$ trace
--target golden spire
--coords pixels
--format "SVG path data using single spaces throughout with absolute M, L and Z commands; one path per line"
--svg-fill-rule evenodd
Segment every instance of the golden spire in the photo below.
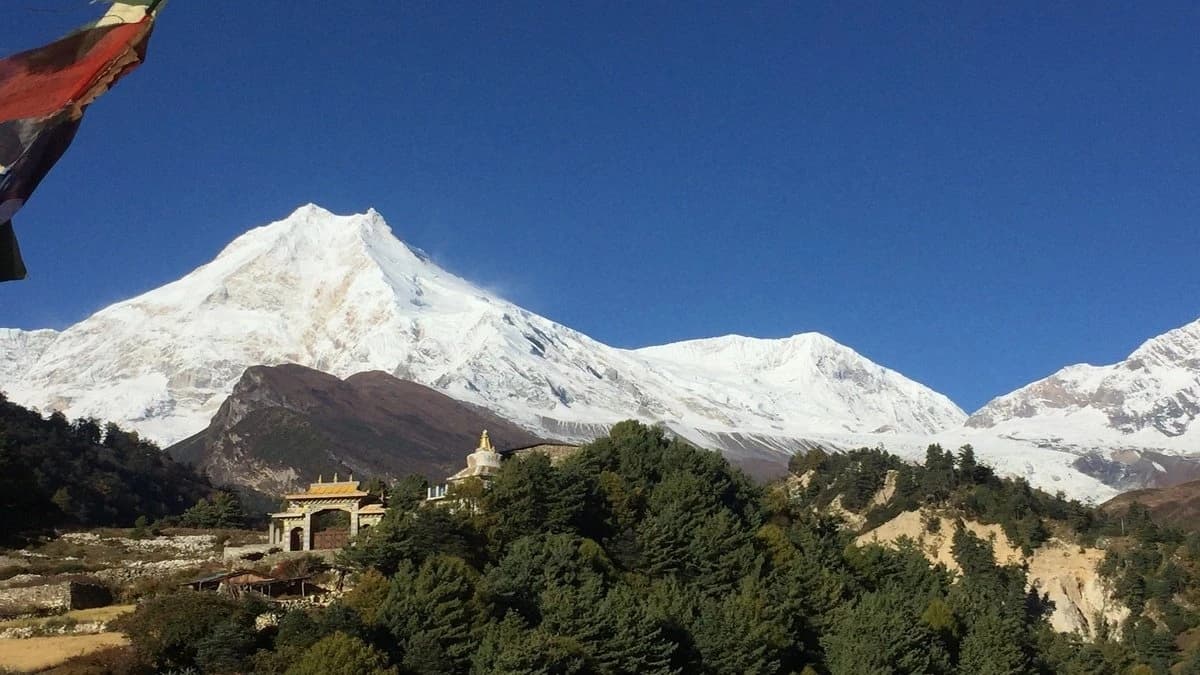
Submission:
M 319 484 L 323 482 L 321 473 L 319 474 L 317 483 Z
M 333 480 L 334 483 L 338 483 L 339 481 L 338 474 L 339 473 L 335 472 Z
M 492 444 L 489 437 L 488 431 L 486 429 L 482 431 L 479 448 L 477 448 L 481 450 L 494 451 Z

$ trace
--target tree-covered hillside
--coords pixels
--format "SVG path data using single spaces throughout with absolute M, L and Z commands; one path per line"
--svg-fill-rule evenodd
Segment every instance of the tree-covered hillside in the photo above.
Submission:
M 1010 540 L 1028 552 L 1044 543 L 1050 535 L 1052 523 L 1081 543 L 1093 543 L 1101 534 L 1116 534 L 1114 521 L 1090 506 L 1033 488 L 1024 479 L 1000 477 L 987 466 L 978 462 L 972 447 L 967 445 L 953 453 L 933 444 L 927 450 L 924 464 L 910 464 L 880 449 L 861 449 L 843 453 L 829 454 L 817 449 L 793 457 L 788 468 L 804 485 L 791 493 L 802 503 L 818 509 L 826 509 L 836 498 L 843 509 L 863 514 L 868 529 L 904 512 L 924 506 L 942 507 L 978 522 L 1000 524 Z M 893 473 L 894 489 L 886 500 L 875 500 L 889 472 Z
M 64 526 L 131 526 L 140 517 L 151 520 L 182 513 L 213 491 L 208 482 L 187 466 L 174 462 L 153 444 L 139 439 L 137 434 L 91 420 L 69 421 L 58 412 L 46 417 L 10 402 L 0 393 L 0 511 L 0 541 L 8 542 L 17 536 Z
M 557 466 L 538 454 L 506 462 L 490 489 L 471 492 L 457 509 L 423 506 L 407 496 L 416 481 L 404 482 L 384 522 L 361 537 L 343 558 L 358 574 L 357 588 L 327 608 L 286 611 L 275 630 L 254 631 L 252 610 L 211 596 L 169 595 L 138 609 L 126 627 L 147 670 L 196 667 L 206 672 L 371 673 L 1086 673 L 1162 672 L 1165 660 L 1114 639 L 1089 644 L 1049 629 L 1045 601 L 1029 593 L 1024 568 L 997 564 L 990 545 L 963 529 L 954 532 L 954 552 L 963 573 L 956 575 L 905 543 L 896 548 L 852 545 L 854 535 L 785 490 L 757 487 L 718 455 L 666 438 L 660 430 L 628 421 Z M 926 471 L 950 474 L 941 450 Z M 1167 661 L 1200 665 L 1194 655 L 1173 651 Z M 950 460 L 955 474 L 963 462 Z

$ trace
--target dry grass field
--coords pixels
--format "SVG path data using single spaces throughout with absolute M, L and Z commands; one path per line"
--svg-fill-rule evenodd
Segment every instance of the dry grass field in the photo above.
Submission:
M 127 638 L 120 633 L 110 632 L 91 635 L 81 635 L 46 637 L 22 639 L 0 639 L 0 668 L 6 668 L 22 672 L 35 672 L 61 664 L 72 658 L 117 646 L 129 644 Z
M 90 609 L 74 610 L 63 614 L 43 617 L 26 618 L 0 621 L 0 629 L 14 627 L 37 626 L 43 625 L 49 622 L 62 622 L 68 620 L 72 620 L 77 623 L 100 622 L 106 622 L 137 609 L 135 605 L 114 605 L 110 606 Z

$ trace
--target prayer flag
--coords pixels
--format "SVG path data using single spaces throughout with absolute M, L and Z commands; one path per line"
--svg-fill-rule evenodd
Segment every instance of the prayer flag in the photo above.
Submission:
M 71 143 L 87 106 L 143 60 L 153 24 L 155 1 L 118 2 L 96 23 L 48 45 L 0 59 L 0 281 L 23 279 L 26 272 L 17 243 L 11 220 Z

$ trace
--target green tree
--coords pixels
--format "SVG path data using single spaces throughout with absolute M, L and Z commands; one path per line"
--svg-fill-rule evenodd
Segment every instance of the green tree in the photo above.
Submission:
M 583 648 L 571 639 L 550 634 L 538 629 L 531 630 L 516 615 L 508 615 L 503 620 L 490 625 L 472 659 L 471 673 L 479 675 L 569 675 L 595 672 Z
M 892 588 L 860 596 L 856 601 L 835 611 L 830 630 L 822 638 L 830 672 L 837 674 L 929 673 L 950 672 L 950 656 L 934 631 L 914 615 L 911 599 L 900 589 Z
M 321 630 L 308 611 L 301 609 L 294 609 L 289 611 L 280 619 L 274 645 L 277 650 L 291 650 L 298 654 L 311 646 L 322 637 Z
M 598 609 L 600 614 L 605 618 L 605 636 L 594 653 L 594 658 L 602 672 L 617 673 L 638 673 L 648 675 L 664 675 L 674 672 L 670 665 L 675 645 L 664 637 L 662 627 L 649 611 L 642 598 L 634 591 L 626 586 L 617 586 L 609 592 Z
M 389 666 L 386 656 L 358 638 L 338 632 L 320 639 L 303 653 L 297 661 L 287 671 L 287 675 L 396 675 L 397 669 Z
M 380 613 L 387 600 L 390 589 L 389 580 L 376 569 L 367 569 L 359 575 L 353 588 L 341 598 L 341 602 L 358 613 L 364 626 L 375 626 L 379 621 Z
M 153 598 L 141 604 L 135 612 L 120 619 L 118 627 L 127 635 L 136 651 L 145 661 L 162 670 L 185 669 L 196 665 L 197 649 L 219 627 L 229 623 L 231 615 L 237 614 L 240 608 L 237 602 L 220 595 L 187 591 Z M 252 626 L 243 625 L 243 629 L 252 630 Z
M 237 673 L 245 671 L 245 666 L 256 647 L 256 633 L 247 626 L 230 621 L 218 624 L 206 635 L 196 642 L 196 664 L 206 673 Z
M 600 545 L 593 541 L 565 534 L 542 534 L 522 538 L 514 541 L 507 554 L 488 570 L 483 580 L 483 589 L 499 611 L 514 610 L 531 622 L 540 621 L 540 595 L 550 586 L 577 586 L 586 580 L 594 580 L 598 587 L 604 587 L 613 570 Z
M 956 483 L 955 477 L 954 456 L 949 452 L 942 449 L 940 445 L 935 444 L 928 446 L 924 466 L 924 472 L 920 484 L 920 488 L 926 499 L 933 503 L 939 503 L 944 501 L 948 498 Z
M 776 672 L 780 667 L 782 658 L 792 644 L 780 608 L 766 592 L 766 588 L 749 578 L 737 592 L 723 597 L 711 597 L 700 600 L 698 615 L 691 631 L 697 648 L 702 658 L 702 670 L 707 673 L 733 673 L 764 674 Z
M 394 578 L 388 597 L 380 613 L 381 623 L 395 640 L 403 654 L 403 666 L 407 669 L 424 673 L 459 673 L 467 670 L 476 639 L 477 627 L 486 614 L 476 593 L 478 574 L 461 559 L 447 556 L 436 556 L 426 560 L 414 578 L 400 571 Z
M 1006 616 L 995 610 L 976 617 L 970 630 L 962 640 L 959 665 L 960 671 L 984 675 L 1019 675 L 1030 671 L 1030 661 L 1021 646 L 1025 641 L 1022 627 L 1011 615 Z
M 564 531 L 564 522 L 551 523 L 550 516 L 555 500 L 555 492 L 558 482 L 556 472 L 546 455 L 535 453 L 505 462 L 494 478 L 484 498 L 487 511 L 493 519 L 493 529 L 491 536 L 502 550 L 519 538 L 547 531 Z
M 71 517 L 75 515 L 74 503 L 71 496 L 69 488 L 65 487 L 61 487 L 54 492 L 51 501 L 64 516 Z
M 413 513 L 389 510 L 380 525 L 369 529 L 364 536 L 359 537 L 352 548 L 344 549 L 339 555 L 340 561 L 345 565 L 362 569 L 373 568 L 389 577 L 406 562 L 420 566 L 429 556 L 448 555 L 474 561 L 479 557 L 485 547 L 468 513 L 444 508 L 423 508 Z
M 414 511 L 425 500 L 429 482 L 425 477 L 415 474 L 408 474 L 393 484 L 389 493 L 388 508 L 406 512 Z
M 222 490 L 212 494 L 211 498 L 198 500 L 195 505 L 184 512 L 181 518 L 181 522 L 184 526 L 198 528 L 238 528 L 243 526 L 245 519 L 240 500 L 235 492 Z

